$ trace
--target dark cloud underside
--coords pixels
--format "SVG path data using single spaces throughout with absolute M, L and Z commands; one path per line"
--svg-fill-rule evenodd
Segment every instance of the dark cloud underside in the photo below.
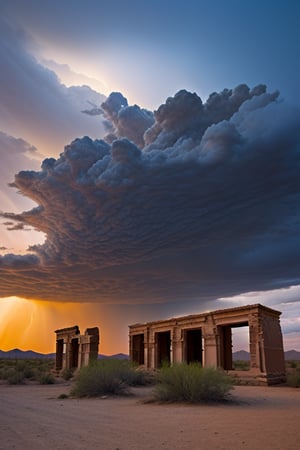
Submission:
M 31 226 L 47 234 L 44 245 L 33 247 L 27 256 L 7 255 L 1 257 L 0 292 L 1 296 L 18 295 L 23 297 L 61 300 L 123 302 L 152 302 L 185 299 L 209 299 L 255 290 L 265 290 L 299 283 L 299 192 L 299 115 L 278 98 L 278 93 L 269 94 L 263 85 L 250 90 L 245 84 L 234 89 L 212 94 L 204 105 L 196 94 L 180 91 L 153 114 L 134 105 L 130 107 L 122 94 L 114 93 L 102 104 L 109 132 L 106 140 L 77 139 L 67 146 L 58 159 L 51 158 L 44 161 L 40 172 L 24 171 L 15 176 L 14 186 L 37 203 L 38 207 L 18 215 L 9 213 L 3 214 L 5 220 Z

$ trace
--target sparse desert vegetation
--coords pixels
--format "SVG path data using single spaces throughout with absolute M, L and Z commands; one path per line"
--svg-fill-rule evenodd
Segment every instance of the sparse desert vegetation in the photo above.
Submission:
M 244 360 L 237 360 L 233 361 L 233 369 L 236 370 L 246 371 L 250 369 L 250 361 Z
M 66 448 L 66 450 L 86 448 L 128 449 L 134 450 L 159 448 L 185 450 L 204 448 L 241 448 L 248 450 L 261 447 L 262 442 L 265 450 L 276 448 L 298 449 L 299 439 L 298 411 L 300 399 L 291 387 L 234 386 L 232 393 L 232 381 L 224 372 L 211 368 L 202 368 L 198 365 L 179 364 L 172 367 L 167 366 L 150 374 L 123 360 L 100 360 L 82 369 L 70 379 L 71 372 L 61 374 L 67 382 L 51 384 L 41 386 L 41 381 L 46 383 L 54 364 L 54 360 L 0 360 L 1 391 L 0 414 L 2 418 L 0 433 L 6 448 Z M 290 386 L 299 386 L 299 361 L 287 362 L 288 374 L 293 377 Z M 222 401 L 230 392 L 231 404 Z M 75 393 L 80 400 L 73 398 Z M 123 395 L 130 392 L 135 395 Z M 12 384 L 27 384 L 17 386 Z
M 164 402 L 187 402 L 194 403 L 204 401 L 223 401 L 233 386 L 233 380 L 222 371 L 214 368 L 203 368 L 198 364 L 192 364 L 188 365 L 183 363 L 172 366 L 163 366 L 151 379 L 155 386 L 154 391 L 154 400 L 158 400 Z M 123 395 L 129 393 L 129 387 L 144 385 L 149 383 L 149 374 L 133 366 L 129 361 L 112 360 L 94 361 L 88 366 L 81 369 L 75 377 L 74 385 L 70 394 L 75 397 L 91 397 L 107 395 Z
M 158 400 L 170 402 L 182 402 L 197 403 L 203 401 L 207 402 L 214 401 L 220 401 L 224 400 L 229 392 L 233 387 L 233 379 L 220 370 L 210 367 L 203 368 L 198 364 L 189 364 L 182 363 L 170 367 L 168 366 L 162 367 L 158 373 L 158 382 L 155 387 L 155 395 Z
M 72 396 L 85 397 L 107 395 L 124 395 L 131 386 L 150 384 L 156 384 L 156 398 L 162 401 L 184 401 L 195 402 L 202 391 L 201 400 L 215 400 L 224 398 L 232 387 L 232 380 L 224 372 L 210 368 L 202 368 L 198 365 L 192 365 L 181 364 L 171 367 L 164 367 L 155 373 L 141 370 L 127 360 L 110 359 L 95 361 L 87 367 L 83 368 L 74 375 L 72 369 L 64 369 L 60 375 L 61 379 L 72 382 Z M 0 383 L 9 384 L 54 384 L 56 379 L 53 374 L 54 364 L 54 359 L 14 359 L 0 359 Z M 295 360 L 286 360 L 287 385 L 296 388 L 300 388 L 300 360 Z M 249 361 L 238 360 L 233 362 L 234 370 L 249 371 Z M 206 388 L 200 388 L 198 382 Z M 234 384 L 241 384 L 235 379 Z
M 125 395 L 128 391 L 128 387 L 146 384 L 148 378 L 146 373 L 138 369 L 127 360 L 110 359 L 108 360 L 93 361 L 90 365 L 82 368 L 75 377 L 74 384 L 71 394 L 77 397 L 92 397 L 110 394 L 111 395 Z
M 299 450 L 299 419 L 300 397 L 296 390 L 287 386 L 279 387 L 253 386 L 235 386 L 231 396 L 233 401 L 229 402 L 191 403 L 169 403 L 148 402 L 156 386 L 131 388 L 135 395 L 125 396 L 105 396 L 75 399 L 70 398 L 73 382 L 42 386 L 38 384 L 14 385 L 0 384 L 0 414 L 1 418 L 0 435 L 0 449 L 46 449 L 80 450 L 84 449 L 127 450 L 144 450 L 163 449 L 167 450 L 230 449 L 252 450 L 257 449 L 272 450 L 276 449 Z
M 300 361 L 296 360 L 291 360 L 286 362 L 287 381 L 287 385 L 291 387 L 300 388 Z
M 0 380 L 9 384 L 24 384 L 30 382 L 35 382 L 41 384 L 53 384 L 55 380 L 54 376 L 51 372 L 54 366 L 54 359 L 0 359 Z

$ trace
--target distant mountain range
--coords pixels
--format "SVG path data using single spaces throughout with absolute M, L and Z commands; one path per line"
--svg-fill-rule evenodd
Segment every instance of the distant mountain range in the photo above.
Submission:
M 250 353 L 246 351 L 242 350 L 233 353 L 233 360 L 236 361 L 249 361 L 250 359 Z M 289 350 L 284 353 L 286 362 L 287 361 L 290 360 L 300 360 L 300 352 L 295 350 Z
M 42 354 L 30 350 L 28 351 L 23 351 L 19 349 L 15 349 L 8 351 L 4 351 L 0 350 L 0 359 L 47 359 L 55 359 L 55 353 Z M 242 350 L 233 353 L 233 361 L 250 361 L 250 353 L 246 351 Z M 129 359 L 129 355 L 118 353 L 119 354 L 107 355 L 99 354 L 97 359 Z M 285 360 L 300 360 L 300 352 L 295 350 L 290 350 L 285 352 Z
M 19 349 L 15 349 L 8 351 L 4 351 L 0 350 L 0 359 L 54 359 L 55 357 L 55 353 L 42 354 L 40 353 L 29 350 L 27 351 L 23 351 Z M 128 359 L 129 357 L 128 355 L 121 353 L 117 353 L 119 354 L 109 355 L 105 355 L 99 354 L 98 357 L 100 359 Z
M 35 352 L 30 350 L 26 351 L 22 351 L 22 350 L 16 348 L 9 351 L 4 351 L 0 350 L 0 359 L 44 359 L 55 358 L 55 353 L 43 354 Z
M 233 352 L 232 356 L 234 361 L 250 361 L 250 353 L 244 350 L 240 350 L 242 351 Z

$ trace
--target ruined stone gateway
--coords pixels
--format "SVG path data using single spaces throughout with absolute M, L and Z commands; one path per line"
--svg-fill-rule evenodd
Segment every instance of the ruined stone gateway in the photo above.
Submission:
M 258 384 L 263 383 L 269 385 L 284 382 L 286 378 L 282 334 L 280 324 L 280 312 L 259 304 L 233 308 L 140 324 L 129 325 L 129 346 L 130 356 L 132 361 L 149 369 L 155 369 L 160 367 L 165 360 L 171 364 L 184 362 L 188 363 L 197 362 L 203 366 L 210 366 L 222 368 L 230 374 L 254 381 Z M 250 371 L 239 371 L 233 370 L 232 349 L 232 328 L 249 326 Z
M 64 369 L 68 369 L 75 370 L 84 366 L 88 365 L 91 360 L 98 358 L 99 336 L 99 331 L 98 327 L 91 328 L 87 328 L 84 334 L 81 336 L 79 328 L 76 324 L 75 326 L 56 330 L 56 370 L 60 371 Z

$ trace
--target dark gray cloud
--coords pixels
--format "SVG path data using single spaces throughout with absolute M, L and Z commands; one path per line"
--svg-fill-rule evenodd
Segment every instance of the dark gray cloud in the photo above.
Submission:
M 40 161 L 42 157 L 38 152 L 37 149 L 22 139 L 10 136 L 0 131 L 0 156 L 1 160 L 0 169 L 0 188 L 1 210 L 8 211 L 24 211 L 24 209 L 32 208 L 34 202 L 27 197 L 18 194 L 18 192 L 10 188 L 9 183 L 14 179 L 14 174 L 22 169 L 27 168 L 38 170 L 40 167 Z M 27 233 L 26 239 L 23 232 L 23 240 L 20 232 L 17 235 L 8 231 L 11 230 L 22 230 L 26 231 L 29 229 L 21 223 L 12 222 L 4 223 L 0 222 L 0 246 L 12 249 L 13 246 L 19 250 L 23 249 L 25 250 L 29 243 L 37 242 L 36 238 L 43 241 L 39 233 Z
M 82 136 L 88 134 L 93 137 L 100 135 L 103 130 L 100 120 L 96 117 L 91 117 L 80 112 L 89 107 L 91 102 L 100 106 L 105 97 L 97 93 L 87 86 L 81 86 L 68 88 L 61 83 L 54 72 L 42 66 L 29 52 L 31 41 L 30 36 L 22 30 L 14 27 L 7 21 L 0 18 L 0 58 L 1 62 L 0 81 L 0 128 L 3 132 L 16 137 L 20 136 L 27 141 L 35 145 L 44 155 L 56 155 L 63 149 L 64 145 L 76 136 Z
M 140 146 L 123 136 L 126 128 L 134 127 L 137 110 L 130 110 L 125 127 L 118 119 L 129 106 L 121 94 L 112 95 L 103 109 L 116 134 L 121 137 L 111 143 L 86 137 L 74 140 L 57 159 L 51 158 L 44 160 L 41 171 L 22 171 L 17 174 L 13 186 L 35 201 L 38 207 L 20 214 L 4 213 L 4 219 L 36 228 L 48 235 L 45 244 L 31 248 L 28 255 L 6 255 L 0 258 L 0 294 L 45 299 L 126 303 L 213 299 L 251 291 L 274 289 L 299 284 L 299 248 L 300 192 L 299 171 L 300 115 L 279 99 L 278 93 L 270 94 L 263 85 L 250 90 L 245 84 L 234 89 L 212 94 L 204 105 L 196 94 L 181 91 L 154 112 L 155 122 L 144 134 L 145 147 Z
M 143 148 L 145 144 L 144 135 L 146 131 L 154 124 L 154 117 L 153 113 L 145 109 L 141 109 L 138 105 L 129 106 L 126 98 L 121 93 L 113 92 L 109 96 L 102 104 L 103 111 L 108 120 L 106 123 L 110 133 L 105 139 L 110 142 L 118 138 L 126 137 L 138 146 Z
M 0 179 L 1 205 L 2 208 L 13 209 L 22 207 L 23 209 L 32 205 L 32 202 L 16 194 L 9 186 L 9 182 L 11 182 L 15 173 L 16 173 L 25 167 L 31 169 L 38 170 L 40 166 L 40 161 L 42 157 L 34 146 L 31 145 L 23 139 L 10 136 L 0 131 L 0 156 L 1 160 L 0 169 Z

